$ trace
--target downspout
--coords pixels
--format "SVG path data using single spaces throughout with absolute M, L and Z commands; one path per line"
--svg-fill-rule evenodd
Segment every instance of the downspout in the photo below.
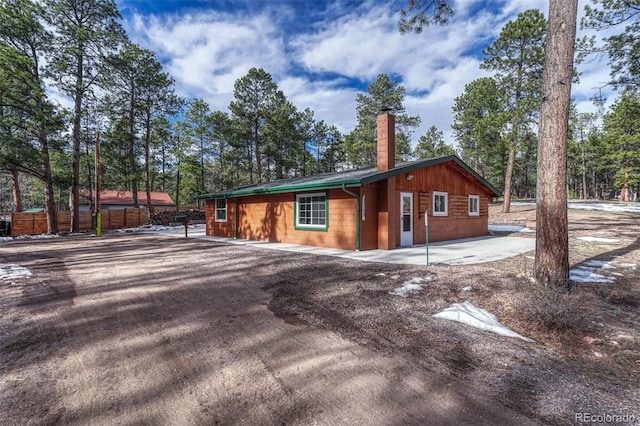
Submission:
M 239 205 L 238 198 L 236 198 L 235 201 L 234 221 L 234 239 L 238 239 L 238 230 L 239 210 Z
M 360 195 L 350 191 L 346 189 L 346 184 L 343 183 L 341 189 L 346 193 L 356 198 L 356 239 L 355 243 L 356 247 L 355 250 L 360 252 L 361 234 L 361 214 L 360 210 L 361 208 L 360 199 Z

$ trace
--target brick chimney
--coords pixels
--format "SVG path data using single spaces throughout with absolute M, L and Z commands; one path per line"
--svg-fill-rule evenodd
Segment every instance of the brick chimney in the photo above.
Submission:
M 377 171 L 386 171 L 395 167 L 395 115 L 385 112 L 377 116 Z

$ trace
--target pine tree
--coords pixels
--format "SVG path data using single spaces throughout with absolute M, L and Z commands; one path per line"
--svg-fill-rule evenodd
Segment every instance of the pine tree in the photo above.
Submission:
M 620 33 L 604 38 L 606 51 L 608 55 L 611 68 L 611 82 L 617 87 L 640 87 L 640 6 L 637 1 L 615 0 L 591 0 L 593 6 L 585 5 L 585 16 L 582 22 L 583 27 L 605 30 L 610 34 L 612 27 L 625 26 Z
M 507 117 L 505 113 L 506 105 L 504 92 L 494 79 L 489 77 L 484 77 L 466 84 L 464 93 L 455 99 L 453 108 L 454 118 L 452 126 L 453 134 L 457 141 L 462 159 L 467 162 L 482 176 L 493 182 L 503 184 L 506 171 L 505 165 L 509 150 L 508 143 L 503 136 Z
M 623 91 L 620 97 L 612 107 L 610 112 L 604 116 L 604 138 L 608 148 L 606 154 L 603 159 L 606 163 L 615 173 L 614 185 L 620 190 L 619 201 L 630 201 L 630 189 L 640 184 L 640 95 L 637 90 L 628 89 Z
M 495 72 L 495 79 L 506 93 L 508 122 L 509 154 L 505 180 L 503 212 L 509 212 L 510 208 L 513 175 L 521 137 L 537 116 L 542 85 L 542 75 L 544 60 L 544 49 L 546 29 L 546 20 L 539 10 L 528 10 L 518 15 L 517 19 L 506 24 L 499 36 L 488 48 L 483 51 L 485 58 L 480 67 Z
M 47 219 L 47 233 L 58 233 L 50 153 L 51 147 L 50 135 L 62 128 L 62 118 L 56 107 L 47 98 L 44 81 L 41 71 L 43 57 L 50 49 L 50 34 L 43 25 L 44 12 L 40 4 L 27 0 L 8 0 L 0 5 L 0 82 L 0 102 L 1 138 L 8 146 L 0 148 L 0 160 L 11 173 L 16 202 L 20 204 L 17 174 L 21 168 L 42 181 L 44 193 L 44 202 Z M 31 145 L 30 140 L 38 140 L 37 148 Z
M 119 22 L 121 16 L 113 0 L 43 0 L 46 10 L 49 24 L 55 32 L 49 67 L 49 73 L 58 89 L 74 99 L 73 126 L 73 151 L 71 207 L 71 232 L 79 232 L 79 187 L 82 103 L 84 98 L 92 87 L 106 66 L 105 57 L 115 51 L 119 44 L 125 40 L 125 34 Z
M 438 130 L 436 126 L 431 126 L 419 139 L 413 154 L 417 159 L 426 159 L 452 155 L 456 155 L 456 150 L 445 142 L 443 132 Z
M 411 148 L 410 143 L 412 130 L 419 126 L 421 121 L 419 116 L 410 116 L 406 114 L 406 110 L 403 104 L 405 95 L 405 88 L 397 82 L 393 81 L 385 74 L 380 74 L 375 81 L 368 86 L 366 94 L 356 94 L 356 109 L 357 123 L 356 127 L 347 137 L 345 141 L 345 148 L 351 164 L 359 168 L 375 166 L 377 159 L 376 132 L 376 117 L 384 109 L 389 109 L 396 117 L 396 161 L 408 161 L 411 156 Z
M 576 34 L 577 0 L 550 0 L 548 25 L 545 52 L 542 98 L 540 113 L 537 164 L 536 209 L 536 253 L 534 271 L 536 279 L 546 287 L 551 286 L 560 289 L 569 289 L 569 258 L 566 176 L 568 127 L 570 104 L 571 85 L 574 74 L 573 65 Z
M 272 76 L 263 69 L 250 68 L 248 74 L 234 83 L 234 96 L 235 100 L 231 102 L 230 108 L 235 124 L 234 129 L 236 133 L 236 143 L 244 145 L 246 157 L 246 165 L 251 183 L 257 182 L 261 183 L 263 179 L 263 158 L 264 148 L 263 144 L 265 120 L 273 103 L 277 90 L 277 85 L 272 80 Z

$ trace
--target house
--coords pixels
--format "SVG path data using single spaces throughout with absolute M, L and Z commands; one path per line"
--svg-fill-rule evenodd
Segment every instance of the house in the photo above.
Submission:
M 201 195 L 196 198 L 206 200 L 206 235 L 356 250 L 387 249 L 426 243 L 425 214 L 428 221 L 428 237 L 430 242 L 488 235 L 488 205 L 490 198 L 501 196 L 500 192 L 456 156 L 450 156 L 404 163 L 395 166 L 395 116 L 386 113 L 378 116 L 377 127 L 378 150 L 377 167 L 268 182 L 241 187 L 222 192 Z
M 118 209 L 133 208 L 133 191 L 103 190 L 100 193 L 100 204 L 102 210 L 113 209 Z M 153 208 L 175 208 L 176 206 L 169 194 L 165 192 L 151 192 L 151 200 Z M 95 204 L 96 194 L 92 192 L 92 202 L 89 201 L 89 192 L 85 189 L 81 189 L 80 194 L 80 209 L 84 211 L 90 210 L 91 206 Z M 147 208 L 147 196 L 145 191 L 138 191 L 138 207 L 143 208 Z

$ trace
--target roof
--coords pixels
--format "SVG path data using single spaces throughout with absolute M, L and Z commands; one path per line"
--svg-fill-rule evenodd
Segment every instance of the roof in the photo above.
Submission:
M 388 171 L 378 171 L 376 167 L 347 171 L 331 173 L 295 178 L 278 180 L 265 183 L 255 184 L 234 188 L 230 190 L 195 196 L 196 199 L 205 199 L 224 198 L 264 194 L 294 192 L 312 190 L 322 190 L 338 188 L 357 187 L 367 184 L 377 182 L 400 174 L 435 165 L 448 162 L 454 162 L 493 192 L 498 197 L 503 194 L 498 190 L 455 155 L 403 163 Z
M 100 193 L 100 201 L 101 205 L 129 205 L 133 206 L 133 191 L 103 190 Z M 165 192 L 157 192 L 151 191 L 151 204 L 154 206 L 176 206 L 169 194 Z M 137 193 L 138 197 L 138 203 L 142 205 L 147 203 L 146 191 L 140 191 Z M 81 190 L 81 197 L 85 203 L 88 203 L 88 190 Z M 95 192 L 92 192 L 93 201 L 95 202 Z

